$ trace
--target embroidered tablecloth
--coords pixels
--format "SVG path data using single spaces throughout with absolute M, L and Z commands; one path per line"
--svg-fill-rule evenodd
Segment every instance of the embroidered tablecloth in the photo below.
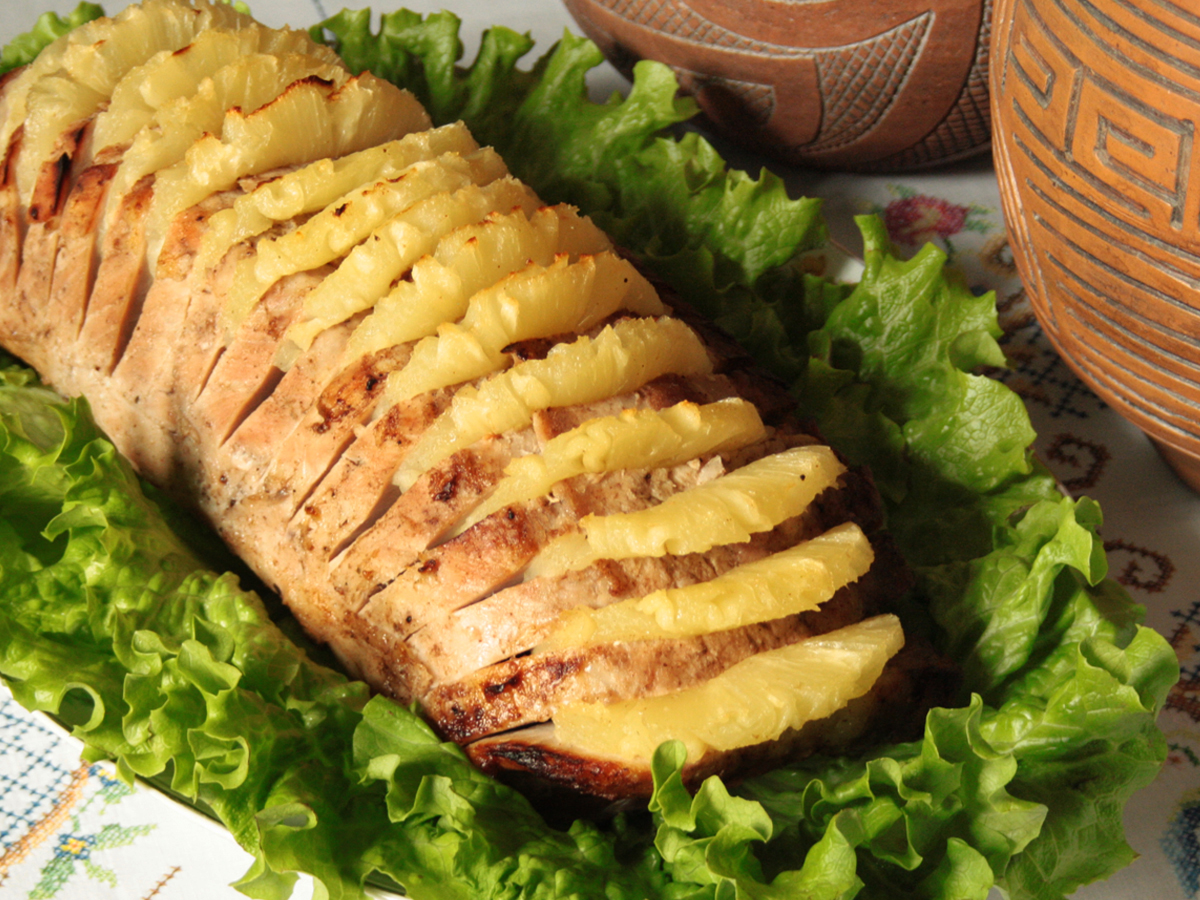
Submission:
M 1113 878 L 1080 891 L 1076 900 L 1120 900 L 1141 895 L 1176 900 L 1200 896 L 1200 593 L 1200 499 L 1175 478 L 1146 439 L 1081 384 L 1053 350 L 1030 313 L 1007 244 L 994 174 L 987 157 L 919 176 L 865 176 L 803 172 L 784 172 L 795 192 L 826 198 L 826 215 L 836 241 L 853 252 L 858 244 L 852 216 L 866 212 L 881 214 L 897 247 L 914 251 L 928 241 L 939 245 L 973 289 L 995 291 L 1012 368 L 1001 377 L 1024 398 L 1038 433 L 1037 452 L 1070 493 L 1096 497 L 1106 514 L 1102 532 L 1112 574 L 1147 608 L 1147 623 L 1169 638 L 1180 659 L 1184 676 L 1170 693 L 1161 723 L 1169 740 L 1170 756 L 1156 782 L 1136 796 L 1125 813 L 1130 842 L 1143 857 Z M 125 786 L 107 763 L 81 763 L 78 744 L 45 718 L 27 713 L 0 687 L 0 892 L 4 897 L 67 900 L 241 897 L 228 885 L 245 871 L 251 860 L 218 825 L 146 785 Z M 490 0 L 486 3 L 412 1 L 402 5 L 425 12 L 451 5 L 463 19 L 465 50 L 470 59 L 482 28 L 497 22 L 528 32 L 546 48 L 572 23 L 561 6 L 550 0 Z M 344 5 L 394 9 L 396 0 L 368 3 L 358 0 L 253 0 L 254 15 L 271 25 L 307 26 Z M 38 13 L 73 9 L 74 0 L 36 0 L 7 5 L 0 23 L 0 44 L 30 27 Z M 596 73 L 590 89 L 600 99 L 623 84 L 616 72 L 605 66 Z M 301 882 L 295 897 L 309 897 L 312 885 Z M 732 153 L 737 164 L 758 164 Z M 106 4 L 114 12 L 122 0 Z

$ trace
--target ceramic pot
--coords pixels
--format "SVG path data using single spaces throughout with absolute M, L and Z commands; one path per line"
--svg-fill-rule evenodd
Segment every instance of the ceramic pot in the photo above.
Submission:
M 991 0 L 704 0 L 564 0 L 571 14 L 614 64 L 628 76 L 636 60 L 649 57 L 670 64 L 719 132 L 790 163 L 865 170 L 911 169 L 970 156 L 988 148 L 991 139 L 987 89 L 988 34 Z
M 992 85 L 995 155 L 1006 220 L 1016 261 L 1037 317 L 1059 353 L 1099 396 L 1148 434 L 1184 479 L 1200 490 L 1200 155 L 1200 19 L 1193 4 L 1160 0 L 998 0 L 995 10 Z

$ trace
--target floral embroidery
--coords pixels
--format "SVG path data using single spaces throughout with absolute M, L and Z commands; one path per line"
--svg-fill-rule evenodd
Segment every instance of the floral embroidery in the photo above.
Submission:
M 958 254 L 950 239 L 964 231 L 986 234 L 992 230 L 992 224 L 986 219 L 993 211 L 985 207 L 955 204 L 941 198 L 918 193 L 910 188 L 898 185 L 889 185 L 888 190 L 898 198 L 875 210 L 882 218 L 892 240 L 905 246 L 916 247 L 931 241 L 940 241 L 951 259 Z

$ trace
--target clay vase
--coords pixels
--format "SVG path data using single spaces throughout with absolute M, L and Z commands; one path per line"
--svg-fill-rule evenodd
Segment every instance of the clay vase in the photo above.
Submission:
M 692 93 L 718 132 L 788 163 L 862 170 L 912 169 L 963 158 L 986 150 L 991 141 L 987 83 L 991 0 L 698 0 L 564 0 L 580 27 L 627 77 L 637 59 L 655 59 L 673 66 L 685 91 Z
M 1200 490 L 1200 144 L 1200 18 L 1194 3 L 1153 0 L 998 0 L 995 10 L 992 81 L 995 157 L 1010 240 L 1022 279 L 1041 324 L 1059 353 L 1099 396 L 1149 435 L 1186 482 Z

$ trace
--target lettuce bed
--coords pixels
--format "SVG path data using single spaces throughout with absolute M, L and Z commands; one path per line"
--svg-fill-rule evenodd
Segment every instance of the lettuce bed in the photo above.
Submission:
M 1155 775 L 1166 749 L 1154 720 L 1178 667 L 1164 639 L 1139 625 L 1140 610 L 1106 574 L 1096 504 L 1063 498 L 1029 452 L 1033 434 L 1021 403 L 1005 386 L 970 372 L 1002 361 L 992 297 L 974 297 L 943 276 L 943 258 L 931 247 L 906 262 L 891 255 L 880 223 L 864 219 L 866 270 L 858 286 L 839 286 L 800 272 L 792 260 L 825 239 L 817 201 L 789 199 L 777 178 L 732 172 L 701 137 L 670 132 L 693 112 L 666 69 L 643 62 L 629 98 L 587 102 L 583 79 L 601 57 L 591 43 L 568 36 L 528 72 L 515 67 L 531 42 L 503 27 L 488 31 L 474 65 L 460 69 L 456 18 L 395 12 L 372 34 L 366 12 L 342 12 L 321 29 L 354 68 L 369 67 L 419 94 L 439 122 L 462 117 L 548 199 L 574 201 L 785 379 L 831 441 L 876 472 L 893 531 L 919 576 L 905 627 L 923 631 L 965 664 L 962 705 L 929 714 L 923 741 L 879 748 L 866 758 L 808 760 L 729 790 L 713 778 L 693 798 L 681 787 L 681 746 L 659 748 L 651 816 L 629 816 L 603 828 L 581 821 L 565 832 L 549 829 L 520 796 L 480 775 L 454 746 L 440 743 L 418 716 L 317 665 L 273 623 L 260 598 L 201 560 L 213 558 L 206 539 L 179 512 L 153 502 L 89 418 L 86 403 L 59 399 L 16 363 L 0 368 L 0 671 L 22 704 L 68 717 L 92 758 L 113 757 L 123 774 L 168 777 L 173 789 L 207 804 L 257 860 L 239 887 L 253 897 L 285 897 L 298 870 L 315 875 L 319 896 L 356 897 L 368 876 L 386 875 L 416 898 L 945 898 L 983 898 L 994 884 L 1015 898 L 1057 898 L 1131 861 L 1120 820 L 1126 798 Z M 15 66 L 99 8 L 84 5 L 69 21 L 50 16 L 4 50 L 1 66 Z

